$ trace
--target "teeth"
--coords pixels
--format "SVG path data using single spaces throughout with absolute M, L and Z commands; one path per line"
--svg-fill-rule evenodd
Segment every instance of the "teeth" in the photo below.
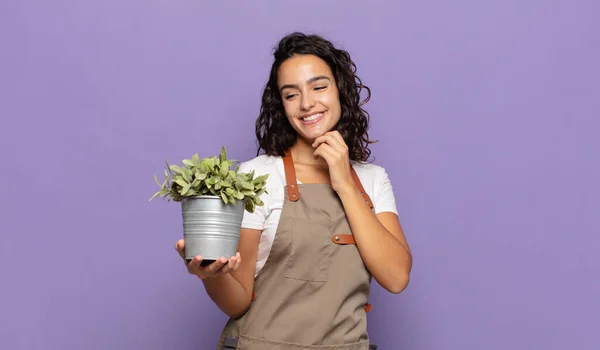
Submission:
M 318 113 L 316 114 L 315 114 L 311 116 L 303 118 L 304 121 L 311 121 L 319 118 L 324 114 L 322 113 Z

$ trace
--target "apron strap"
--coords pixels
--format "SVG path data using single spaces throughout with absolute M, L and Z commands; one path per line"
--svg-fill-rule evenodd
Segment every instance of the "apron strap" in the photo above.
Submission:
M 287 150 L 283 159 L 287 185 L 288 189 L 288 196 L 290 201 L 295 202 L 299 200 L 299 193 L 297 183 L 295 170 L 293 161 L 292 156 L 289 150 Z
M 288 196 L 290 201 L 294 202 L 298 201 L 300 196 L 299 194 L 294 165 L 293 159 L 290 151 L 286 150 L 283 158 L 286 181 L 288 189 Z M 374 206 L 369 196 L 365 190 L 354 168 L 355 167 L 351 167 L 351 175 L 356 185 L 364 199 L 371 210 Z
M 351 173 L 355 183 L 369 208 L 372 209 L 374 206 L 369 196 L 366 192 L 354 168 L 355 167 L 351 167 Z

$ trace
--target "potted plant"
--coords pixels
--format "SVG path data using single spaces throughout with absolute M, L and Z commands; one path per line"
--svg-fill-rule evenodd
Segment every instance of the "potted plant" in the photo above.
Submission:
M 236 254 L 244 210 L 253 213 L 256 207 L 264 205 L 259 196 L 266 191 L 265 187 L 268 174 L 256 177 L 254 171 L 247 173 L 239 173 L 239 161 L 227 159 L 226 148 L 222 147 L 220 155 L 207 158 L 200 160 L 198 154 L 194 154 L 191 158 L 182 160 L 183 165 L 171 165 L 166 161 L 167 168 L 164 172 L 165 178 L 164 183 L 160 183 L 156 175 L 153 176 L 160 189 L 149 200 L 159 197 L 181 203 L 183 222 L 183 232 L 185 243 L 185 256 L 188 260 L 197 255 L 203 256 L 203 265 L 207 265 L 222 256 L 228 258 Z M 234 162 L 238 164 L 236 168 L 232 169 Z

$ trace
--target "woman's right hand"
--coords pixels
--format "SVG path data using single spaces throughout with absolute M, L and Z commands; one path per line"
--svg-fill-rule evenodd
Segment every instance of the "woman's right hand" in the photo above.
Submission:
M 228 260 L 224 257 L 221 257 L 211 264 L 205 267 L 201 266 L 203 258 L 200 256 L 196 256 L 188 262 L 185 257 L 185 243 L 184 239 L 181 239 L 176 242 L 175 247 L 187 267 L 187 269 L 190 274 L 198 276 L 202 280 L 209 278 L 225 275 L 238 269 L 240 265 L 241 259 L 239 252 Z

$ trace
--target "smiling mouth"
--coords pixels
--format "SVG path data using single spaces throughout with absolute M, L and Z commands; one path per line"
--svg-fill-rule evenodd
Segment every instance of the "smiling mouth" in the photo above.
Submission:
M 303 123 L 304 124 L 312 124 L 316 123 L 321 120 L 324 115 L 324 112 L 319 112 L 321 113 L 316 113 L 299 119 L 301 119 Z

